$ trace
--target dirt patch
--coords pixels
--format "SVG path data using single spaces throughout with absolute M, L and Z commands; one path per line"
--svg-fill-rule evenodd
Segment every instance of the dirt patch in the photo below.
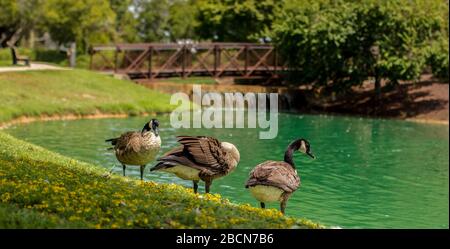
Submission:
M 330 113 L 334 113 L 391 118 L 396 118 L 410 120 L 416 120 L 421 122 L 436 123 L 444 123 L 448 124 L 449 118 L 449 84 L 434 80 L 429 76 L 423 76 L 420 82 L 403 82 L 395 86 L 390 86 L 383 83 L 381 99 L 378 104 L 374 100 L 374 84 L 367 82 L 360 87 L 353 88 L 351 92 L 338 96 L 330 96 L 324 97 L 320 95 L 316 95 L 309 100 L 310 105 L 309 108 L 315 111 Z

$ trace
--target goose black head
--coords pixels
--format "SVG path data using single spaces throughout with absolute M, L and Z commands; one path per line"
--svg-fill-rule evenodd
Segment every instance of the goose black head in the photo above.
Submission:
M 286 162 L 292 166 L 294 168 L 295 168 L 295 164 L 293 160 L 293 152 L 298 151 L 307 155 L 314 159 L 315 157 L 312 153 L 310 147 L 310 145 L 308 141 L 302 138 L 296 140 L 290 144 L 289 145 L 285 153 L 284 160 Z
M 311 151 L 310 144 L 307 140 L 303 139 L 300 139 L 296 141 L 296 145 L 298 146 L 298 151 L 307 155 L 314 159 L 315 157 L 312 153 Z
M 159 121 L 156 119 L 151 119 L 150 121 L 145 124 L 142 130 L 142 133 L 151 131 L 152 132 L 157 136 L 159 135 Z
M 315 158 L 317 158 L 312 154 L 311 150 L 311 146 L 310 146 L 308 141 L 304 139 L 300 139 L 300 148 L 299 146 L 298 151 L 299 151 L 303 153 L 304 153 L 314 159 Z

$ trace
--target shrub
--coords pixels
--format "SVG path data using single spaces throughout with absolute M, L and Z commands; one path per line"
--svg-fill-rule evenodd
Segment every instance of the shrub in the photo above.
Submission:
M 443 1 L 406 0 L 396 1 L 377 1 L 373 0 L 361 1 L 342 0 L 334 1 L 322 0 L 318 1 L 304 0 L 293 0 L 287 2 L 283 12 L 274 24 L 270 34 L 281 53 L 294 70 L 293 75 L 298 82 L 312 83 L 316 86 L 325 86 L 330 85 L 338 89 L 347 89 L 350 85 L 361 84 L 363 80 L 374 77 L 378 83 L 381 78 L 385 78 L 394 84 L 400 80 L 412 80 L 418 78 L 427 64 L 433 62 L 433 73 L 440 73 L 448 60 L 448 50 L 438 49 L 430 49 L 430 44 L 439 39 L 446 39 L 448 45 L 448 20 L 444 17 L 448 16 L 448 5 Z
M 433 75 L 448 82 L 449 78 L 449 43 L 448 39 L 442 38 L 433 42 L 426 52 L 426 63 L 430 68 Z

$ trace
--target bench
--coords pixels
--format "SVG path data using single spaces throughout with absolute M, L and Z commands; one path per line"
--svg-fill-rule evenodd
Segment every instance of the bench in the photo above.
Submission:
M 18 65 L 18 62 L 22 61 L 24 62 L 26 66 L 30 66 L 30 61 L 29 57 L 25 56 L 23 56 L 19 55 L 16 47 L 10 47 L 12 55 L 13 63 L 13 65 Z

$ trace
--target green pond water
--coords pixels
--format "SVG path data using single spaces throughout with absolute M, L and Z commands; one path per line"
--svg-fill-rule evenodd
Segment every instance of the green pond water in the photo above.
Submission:
M 226 177 L 214 181 L 211 192 L 220 194 L 236 203 L 249 203 L 255 206 L 259 206 L 244 186 L 249 172 L 255 165 L 266 160 L 282 160 L 287 145 L 296 138 L 303 137 L 310 141 L 312 150 L 316 157 L 315 161 L 300 153 L 294 156 L 302 182 L 301 186 L 292 196 L 287 207 L 287 215 L 307 218 L 325 225 L 346 228 L 449 228 L 449 126 L 424 124 L 402 121 L 326 116 L 279 114 L 279 135 L 273 140 L 258 140 L 258 129 L 175 129 L 170 126 L 168 115 L 159 116 L 162 147 L 161 154 L 176 145 L 175 135 L 213 135 L 221 140 L 234 143 L 240 151 L 241 161 L 236 170 Z M 11 127 L 5 131 L 16 137 L 80 160 L 96 164 L 109 169 L 115 165 L 114 173 L 121 174 L 122 170 L 111 151 L 105 150 L 108 146 L 104 140 L 130 130 L 140 130 L 149 117 L 135 117 L 124 119 L 109 119 L 39 122 Z M 171 174 L 159 172 L 149 172 L 150 164 L 145 171 L 146 179 L 164 183 L 176 183 L 191 188 L 193 183 L 176 178 Z M 127 167 L 127 175 L 136 178 L 140 177 L 138 167 Z M 278 208 L 278 203 L 266 205 L 270 208 Z M 198 190 L 203 193 L 203 183 Z

